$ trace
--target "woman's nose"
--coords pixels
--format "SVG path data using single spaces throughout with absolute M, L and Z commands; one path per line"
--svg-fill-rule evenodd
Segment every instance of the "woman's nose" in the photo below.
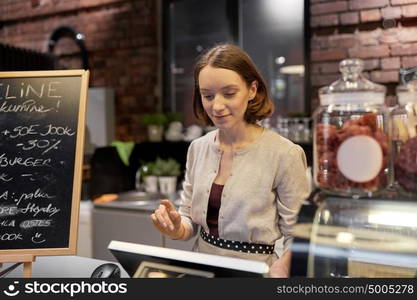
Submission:
M 216 96 L 213 102 L 213 110 L 221 110 L 225 108 L 223 100 L 221 96 Z

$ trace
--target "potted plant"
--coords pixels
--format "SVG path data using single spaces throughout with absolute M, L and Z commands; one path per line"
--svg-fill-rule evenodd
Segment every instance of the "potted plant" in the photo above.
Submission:
M 168 195 L 173 194 L 176 190 L 177 178 L 181 173 L 180 165 L 175 159 L 171 158 L 165 159 L 157 158 L 154 165 L 154 174 L 158 176 L 159 188 L 161 193 Z
M 142 165 L 138 170 L 136 174 L 136 187 L 138 190 L 140 186 L 140 182 L 141 178 L 144 184 L 145 191 L 148 193 L 157 193 L 158 191 L 158 177 L 155 175 L 154 170 L 154 163 L 152 162 L 145 162 L 147 163 L 142 163 Z
M 183 117 L 182 113 L 178 112 L 168 112 L 164 115 L 166 115 L 167 121 L 168 124 L 172 122 L 182 122 Z
M 165 132 L 165 140 L 175 142 L 183 140 L 184 134 L 183 136 L 182 130 L 183 132 L 183 126 L 181 122 L 182 120 L 182 114 L 178 112 L 170 112 L 166 114 L 168 126 L 168 127 Z
M 167 122 L 167 117 L 162 113 L 151 113 L 147 114 L 144 114 L 142 119 L 142 123 L 147 126 L 148 131 L 148 135 L 149 141 L 154 142 L 160 142 L 162 141 L 163 131 L 163 127 Z

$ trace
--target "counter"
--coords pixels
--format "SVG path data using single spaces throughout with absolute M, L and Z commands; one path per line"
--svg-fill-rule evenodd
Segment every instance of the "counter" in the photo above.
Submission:
M 107 247 L 111 240 L 115 240 L 178 249 L 191 251 L 194 244 L 195 238 L 187 241 L 172 240 L 164 236 L 154 227 L 150 217 L 152 213 L 159 205 L 159 200 L 166 198 L 162 195 L 154 194 L 147 194 L 135 191 L 121 193 L 119 198 L 114 201 L 106 203 L 94 203 L 92 211 L 92 222 L 93 258 L 116 261 L 108 250 Z M 179 203 L 178 194 L 171 197 L 171 201 L 176 205 Z

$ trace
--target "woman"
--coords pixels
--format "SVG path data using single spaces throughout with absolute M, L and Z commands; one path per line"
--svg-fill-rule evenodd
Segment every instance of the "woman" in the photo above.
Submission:
M 226 44 L 214 47 L 200 57 L 196 64 L 194 75 L 195 82 L 193 101 L 194 114 L 208 125 L 215 125 L 217 129 L 192 142 L 188 151 L 185 178 L 179 211 L 168 200 L 164 200 L 151 217 L 154 224 L 161 233 L 174 239 L 186 240 L 196 234 L 198 225 L 202 227 L 194 250 L 201 252 L 264 261 L 270 266 L 270 275 L 276 277 L 287 277 L 289 273 L 290 257 L 291 227 L 296 221 L 296 216 L 303 200 L 307 197 L 308 189 L 306 174 L 306 160 L 302 148 L 277 134 L 258 125 L 257 122 L 271 115 L 273 111 L 273 104 L 269 97 L 266 85 L 249 56 L 236 46 Z M 284 253 L 279 259 L 274 251 L 274 243 L 284 236 Z

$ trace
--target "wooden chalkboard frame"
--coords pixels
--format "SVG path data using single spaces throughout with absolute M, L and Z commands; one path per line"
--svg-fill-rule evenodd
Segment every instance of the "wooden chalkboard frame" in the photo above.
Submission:
M 53 255 L 75 255 L 77 250 L 77 241 L 81 188 L 84 141 L 86 110 L 87 92 L 88 90 L 89 70 L 58 70 L 56 71 L 30 71 L 8 72 L 0 72 L 0 78 L 48 78 L 71 77 L 80 77 L 81 79 L 79 108 L 78 113 L 77 132 L 74 167 L 72 194 L 72 198 L 69 237 L 69 247 L 65 248 L 48 248 L 14 249 L 6 249 L 0 250 L 0 258 L 9 256 L 14 257 L 21 255 L 46 256 Z

